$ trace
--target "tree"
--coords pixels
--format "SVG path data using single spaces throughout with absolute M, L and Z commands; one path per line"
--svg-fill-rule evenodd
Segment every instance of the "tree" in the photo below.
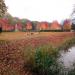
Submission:
M 13 16 L 9 13 L 7 11 L 3 17 L 5 19 L 9 21 L 7 22 L 11 25 L 15 24 L 14 23 L 13 20 Z
M 13 17 L 14 24 L 18 24 L 16 23 L 20 22 L 20 19 L 17 17 Z
M 65 20 L 64 21 L 63 26 L 63 30 L 67 31 L 71 30 L 71 20 L 67 19 Z
M 22 25 L 22 30 L 25 31 L 26 31 L 26 23 L 30 21 L 29 20 L 24 18 L 20 20 Z
M 71 28 L 71 29 L 75 31 L 75 24 L 73 22 Z
M 40 22 L 40 29 L 43 30 L 48 30 L 49 28 L 48 22 Z
M 50 30 L 62 30 L 61 26 L 58 22 L 57 20 L 56 20 L 52 22 L 50 26 Z
M 37 31 L 37 27 L 38 21 L 32 21 L 32 30 Z
M 5 4 L 4 0 L 0 0 L 0 18 L 3 17 L 7 10 L 6 4 Z
M 75 6 L 74 4 L 73 10 L 70 16 L 71 22 L 71 29 L 75 31 Z
M 73 7 L 73 10 L 70 16 L 71 20 L 74 19 L 75 19 L 75 4 Z
M 31 21 L 30 21 L 26 23 L 26 29 L 27 31 L 31 31 L 32 29 L 32 25 Z
M 28 22 L 30 21 L 27 19 L 23 19 L 25 18 L 21 19 L 21 23 L 24 25 Z

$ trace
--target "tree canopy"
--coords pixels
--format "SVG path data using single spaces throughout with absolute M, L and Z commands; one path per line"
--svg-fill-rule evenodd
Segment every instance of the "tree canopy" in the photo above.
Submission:
M 5 4 L 4 0 L 0 0 L 0 18 L 3 17 L 7 10 L 6 4 Z

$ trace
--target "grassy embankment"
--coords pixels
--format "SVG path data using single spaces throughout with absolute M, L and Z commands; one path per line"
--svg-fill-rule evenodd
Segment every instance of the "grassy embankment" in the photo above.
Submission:
M 35 33 L 31 35 L 30 33 L 20 32 L 14 32 L 16 33 L 12 32 L 12 33 L 7 32 L 5 33 L 0 34 L 0 40 L 3 40 L 1 41 L 0 42 L 0 73 L 4 74 L 3 75 L 7 73 L 9 73 L 6 75 L 14 75 L 12 74 L 20 75 L 24 75 L 25 73 L 26 68 L 32 68 L 33 71 L 34 71 L 33 69 L 36 69 L 37 73 L 38 71 L 40 75 L 41 74 L 44 73 L 44 74 L 48 72 L 49 73 L 52 73 L 52 75 L 56 74 L 53 72 L 52 72 L 53 70 L 52 69 L 46 70 L 51 66 L 56 63 L 55 61 L 57 60 L 55 59 L 58 55 L 58 49 L 64 49 L 64 48 L 66 49 L 71 46 L 75 43 L 75 37 L 74 39 L 75 34 L 72 32 L 53 32 L 55 33 L 47 32 Z M 59 67 L 57 70 L 54 71 L 56 72 L 58 72 L 59 69 Z M 55 67 L 59 64 L 57 64 L 53 66 L 55 66 Z M 30 71 L 32 69 L 27 69 Z M 41 63 L 44 65 L 39 64 Z M 41 68 L 39 67 L 40 65 L 41 67 Z M 43 60 L 41 61 L 38 60 Z M 49 71 L 50 70 L 51 70 L 51 72 Z M 59 74 L 57 73 L 57 75 Z M 48 57 L 45 57 L 46 56 Z M 36 65 L 38 66 L 35 66 Z

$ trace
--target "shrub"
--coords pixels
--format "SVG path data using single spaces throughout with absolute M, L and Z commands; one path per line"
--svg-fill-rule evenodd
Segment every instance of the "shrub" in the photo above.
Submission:
M 58 64 L 58 62 L 57 62 L 57 56 L 58 56 L 58 53 L 57 50 L 53 49 L 51 46 L 45 46 L 45 47 L 41 47 L 36 49 L 36 54 L 35 54 L 35 63 L 33 68 L 33 71 L 36 72 L 38 75 L 58 75 L 61 68 L 60 64 Z M 56 51 L 55 53 L 54 50 Z M 47 48 L 46 48 L 47 47 Z M 56 54 L 57 53 L 57 54 Z

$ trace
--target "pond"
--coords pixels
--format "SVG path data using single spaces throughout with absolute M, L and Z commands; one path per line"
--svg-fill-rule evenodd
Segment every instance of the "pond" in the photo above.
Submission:
M 59 61 L 61 61 L 66 68 L 72 68 L 70 67 L 74 64 L 72 63 L 75 63 L 75 46 L 72 47 L 67 50 L 64 50 L 60 52 L 60 56 L 61 55 L 59 59 Z

